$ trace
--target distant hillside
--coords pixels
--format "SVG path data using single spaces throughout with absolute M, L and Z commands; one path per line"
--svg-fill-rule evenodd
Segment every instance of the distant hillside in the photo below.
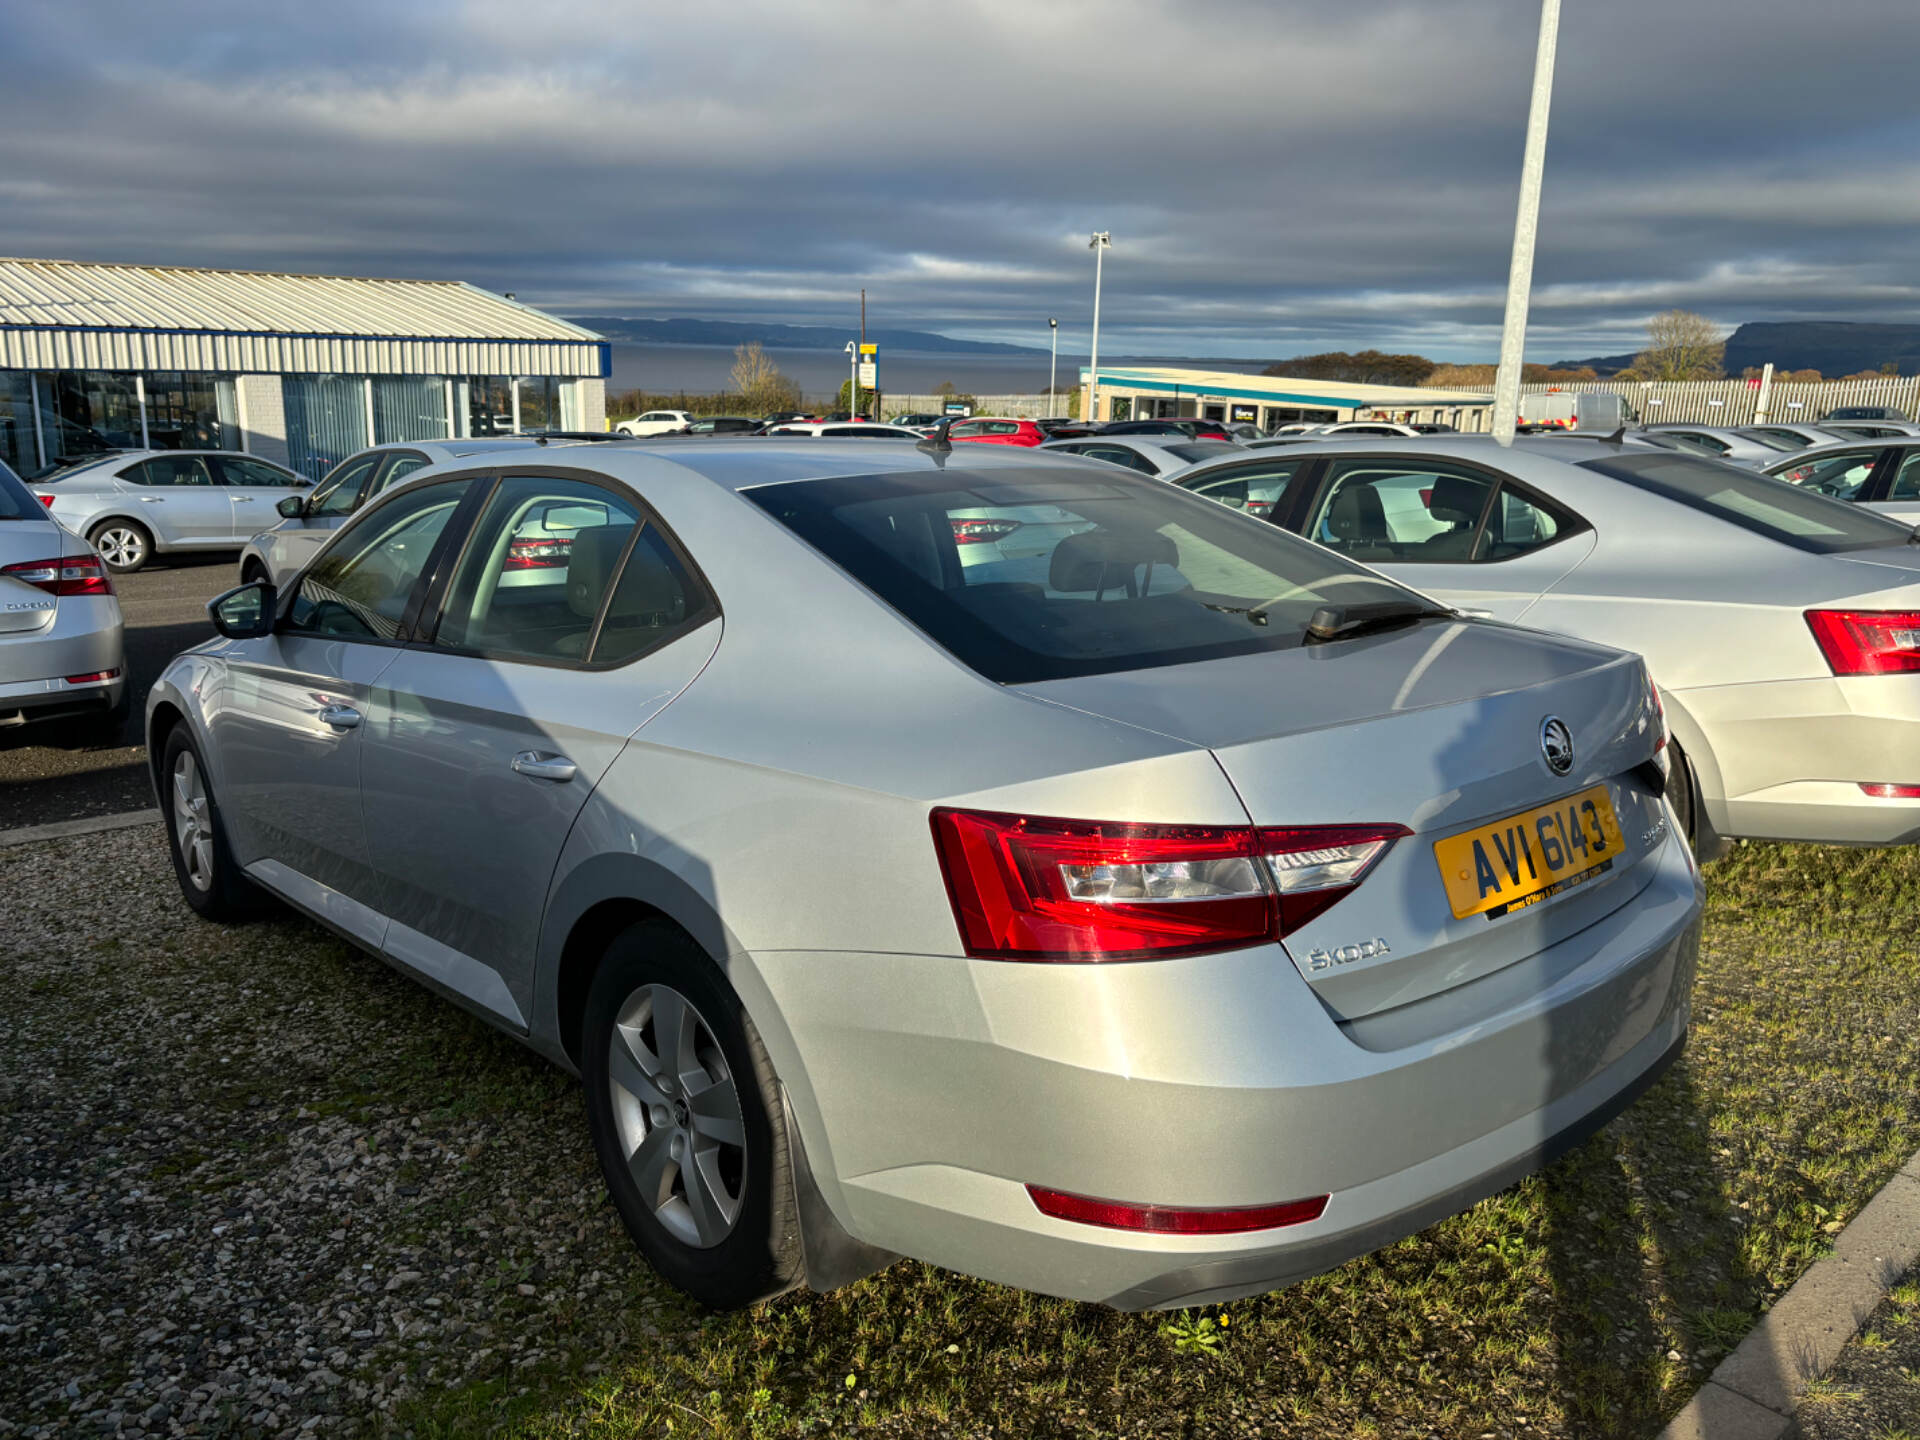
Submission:
M 843 328 L 677 318 L 660 320 L 604 316 L 575 316 L 563 318 L 592 330 L 617 343 L 638 344 L 735 346 L 757 341 L 770 348 L 839 351 L 858 331 Z M 1040 356 L 1049 354 L 1045 348 L 957 339 L 930 332 L 879 328 L 867 330 L 867 342 L 879 344 L 883 353 L 890 350 L 962 354 Z
M 1727 342 L 1725 368 L 1727 375 L 1737 377 L 1747 368 L 1773 363 L 1780 370 L 1815 369 L 1830 378 L 1876 369 L 1889 362 L 1897 364 L 1902 375 L 1920 375 L 1920 325 L 1831 322 L 1751 322 L 1740 325 Z M 1558 362 L 1557 368 L 1592 367 L 1603 379 L 1631 365 L 1635 357 L 1631 354 Z

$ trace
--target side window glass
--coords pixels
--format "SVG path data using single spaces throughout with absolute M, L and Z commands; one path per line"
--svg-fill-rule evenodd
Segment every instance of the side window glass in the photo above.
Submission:
M 636 508 L 608 490 L 575 481 L 522 476 L 509 479 L 499 487 L 475 527 L 444 604 L 434 643 L 509 658 L 585 661 L 595 625 L 639 518 Z
M 621 572 L 590 655 L 593 663 L 619 663 L 635 658 L 671 637 L 691 620 L 702 619 L 710 611 L 704 593 L 656 526 L 647 525 L 640 533 Z
M 138 485 L 155 487 L 212 486 L 213 480 L 205 461 L 197 456 L 156 457 L 124 472 L 123 477 Z
M 1477 562 L 1496 562 L 1542 548 L 1583 527 L 1569 514 L 1543 502 L 1533 500 L 1509 487 L 1503 487 L 1495 502 L 1472 558 Z
M 380 476 L 376 493 L 383 493 L 397 484 L 407 476 L 427 465 L 429 461 L 423 456 L 407 454 L 396 457 L 389 462 L 386 469 Z
M 1241 470 L 1227 477 L 1205 481 L 1192 487 L 1197 494 L 1262 518 L 1269 518 L 1276 509 L 1282 509 L 1289 486 L 1304 462 L 1295 461 L 1287 464 L 1250 470 Z
M 1361 561 L 1428 564 L 1463 563 L 1472 558 L 1476 530 L 1492 484 L 1487 476 L 1430 462 L 1408 465 L 1369 460 L 1337 462 L 1332 471 L 1331 483 L 1307 532 L 1310 538 Z
M 1920 499 L 1920 447 L 1907 451 L 1889 491 L 1888 498 L 1894 500 L 1907 500 Z
M 464 479 L 429 486 L 369 512 L 362 522 L 348 528 L 301 579 L 284 628 L 292 631 L 363 640 L 395 641 L 410 597 L 441 534 L 472 482 Z
M 1855 500 L 1873 470 L 1878 451 L 1857 451 L 1833 455 L 1791 466 L 1780 472 L 1777 477 L 1795 485 L 1841 500 Z
M 338 467 L 317 486 L 307 510 L 310 517 L 347 515 L 356 508 L 363 483 L 379 457 L 372 457 Z
M 295 488 L 297 482 L 295 477 L 258 461 L 231 457 L 223 457 L 218 461 L 227 485 L 241 487 Z

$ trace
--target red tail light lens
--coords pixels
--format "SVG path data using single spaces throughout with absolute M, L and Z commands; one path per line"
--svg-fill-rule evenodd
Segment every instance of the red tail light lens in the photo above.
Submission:
M 55 497 L 50 495 L 40 495 L 39 498 L 44 507 L 51 509 L 55 501 Z
M 955 542 L 961 545 L 993 542 L 1003 538 L 1021 528 L 1022 522 L 1016 520 L 971 518 L 955 518 L 950 521 Z
M 1271 1205 L 1217 1209 L 1200 1209 L 1140 1204 L 1094 1199 L 1027 1184 L 1027 1193 L 1041 1212 L 1052 1217 L 1107 1228 L 1159 1234 L 1213 1235 L 1249 1232 L 1304 1223 L 1320 1218 L 1331 1196 L 1326 1195 Z
M 504 564 L 505 571 L 563 567 L 569 563 L 572 538 L 558 537 L 545 539 L 523 539 L 510 542 Z
M 1844 676 L 1920 672 L 1920 612 L 1809 610 L 1804 616 L 1833 674 Z
M 931 815 L 934 838 L 965 949 L 975 957 L 1043 961 L 1096 961 L 1159 958 L 1237 948 L 1280 938 L 1328 908 L 1360 882 L 1405 827 L 1357 826 L 1268 829 L 1103 823 L 940 809 Z
M 1920 785 L 1889 782 L 1861 782 L 1860 787 L 1863 792 L 1872 798 L 1907 799 L 1920 799 Z
M 98 555 L 53 557 L 49 559 L 17 563 L 0 568 L 0 574 L 33 586 L 56 596 L 94 596 L 115 594 L 109 573 Z

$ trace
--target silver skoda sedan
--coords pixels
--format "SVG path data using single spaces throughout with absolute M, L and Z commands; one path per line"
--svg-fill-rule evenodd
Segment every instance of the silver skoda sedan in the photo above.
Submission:
M 1851 844 L 1910 843 L 1920 839 L 1920 549 L 1909 526 L 1724 462 L 1571 437 L 1524 439 L 1504 450 L 1482 435 L 1392 444 L 1292 447 L 1258 461 L 1184 471 L 1176 483 L 1274 521 L 1426 594 L 1512 622 L 1632 650 L 1645 656 L 1676 738 L 1675 807 L 1705 857 L 1731 836 Z
M 107 568 L 85 540 L 62 527 L 5 464 L 0 462 L 0 734 L 28 725 L 87 742 L 110 744 L 120 735 L 128 713 L 122 613 Z
M 276 896 L 584 1077 L 592 1137 L 613 1199 L 641 1250 L 667 1278 L 711 1306 L 739 1305 L 800 1282 L 828 1289 L 903 1254 L 1038 1291 L 1137 1308 L 1188 1305 L 1277 1288 L 1422 1228 L 1529 1172 L 1627 1104 L 1679 1049 L 1687 1028 L 1701 889 L 1663 797 L 1665 732 L 1642 663 L 1610 649 L 1466 619 L 1323 549 L 1162 483 L 1089 461 L 998 447 L 807 439 L 482 456 L 422 471 L 353 517 L 283 592 L 262 581 L 213 602 L 220 638 L 177 657 L 150 693 L 147 731 L 183 895 L 199 914 L 226 921 Z M 564 513 L 572 526 L 565 562 L 520 585 L 522 547 Z M 962 564 L 982 512 L 1048 540 Z
M 66 527 L 88 539 L 115 573 L 140 571 L 155 555 L 180 550 L 237 550 L 252 534 L 271 523 L 276 505 L 289 497 L 304 494 L 309 481 L 291 471 L 257 457 L 223 451 L 149 450 L 115 453 L 35 482 L 32 488 Z

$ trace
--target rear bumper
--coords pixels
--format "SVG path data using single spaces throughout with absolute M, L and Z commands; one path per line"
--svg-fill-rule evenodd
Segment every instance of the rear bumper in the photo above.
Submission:
M 1920 783 L 1920 674 L 1822 678 L 1691 690 L 1679 696 L 1708 740 L 1721 793 L 1707 791 L 1704 770 L 1702 800 L 1713 829 L 1727 837 L 1842 844 L 1887 845 L 1920 841 L 1920 801 L 1875 799 L 1859 788 L 1867 782 Z
M 1284 1286 L 1418 1230 L 1505 1186 L 1601 1126 L 1668 1065 L 1685 1039 L 1698 938 L 1699 883 L 1682 845 L 1670 838 L 1653 859 L 1654 878 L 1629 905 L 1538 956 L 1433 999 L 1346 1026 L 1333 1019 L 1276 946 L 1170 962 L 1098 966 L 1013 965 L 925 957 L 776 954 L 751 957 L 788 1031 L 768 1039 L 798 1109 L 813 1171 L 843 1227 L 860 1241 L 1024 1288 L 1138 1310 L 1207 1303 Z M 1026 1194 L 1026 1183 L 1098 1198 L 1173 1206 L 1234 1207 L 1330 1195 L 1320 1219 L 1282 1229 L 1212 1237 L 1142 1235 L 1044 1217 Z M 1481 986 L 1473 1021 L 1435 1030 L 1434 1014 L 1455 1015 Z
M 0 727 L 114 708 L 122 703 L 126 686 L 123 625 L 117 600 L 104 597 L 63 597 L 52 626 L 29 634 L 0 634 Z M 112 681 L 73 684 L 65 677 L 118 671 Z

